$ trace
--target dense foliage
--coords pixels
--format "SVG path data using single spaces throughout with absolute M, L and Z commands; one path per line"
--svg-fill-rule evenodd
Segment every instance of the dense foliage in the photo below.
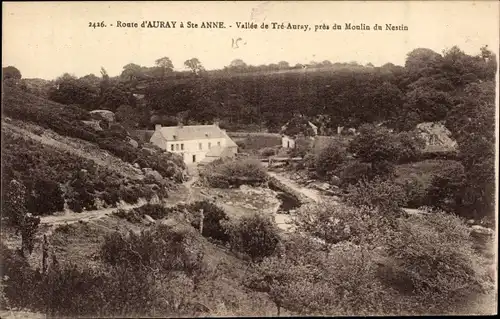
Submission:
M 9 191 L 9 182 L 14 179 L 19 181 L 25 185 L 27 189 L 26 204 L 28 211 L 36 215 L 43 215 L 63 210 L 65 200 L 73 211 L 96 209 L 97 200 L 113 207 L 120 200 L 135 204 L 140 197 L 150 199 L 155 193 L 160 197 L 166 196 L 165 186 L 158 182 L 154 181 L 147 185 L 145 181 L 134 180 L 121 176 L 111 169 L 99 167 L 93 162 L 83 158 L 37 142 L 14 135 L 8 131 L 2 130 L 3 135 L 2 178 L 2 196 Z
M 238 160 L 230 159 L 218 159 L 207 164 L 200 172 L 200 176 L 206 183 L 212 187 L 221 188 L 228 188 L 231 186 L 239 186 L 243 184 L 251 184 L 253 185 L 263 183 L 267 177 L 265 170 L 261 163 L 256 160 L 250 159 L 242 159 Z
M 178 181 L 182 181 L 182 171 L 185 165 L 181 157 L 175 154 L 165 152 L 151 151 L 141 148 L 136 148 L 129 144 L 127 140 L 127 131 L 122 129 L 120 125 L 112 125 L 109 129 L 101 131 L 96 131 L 85 125 L 82 121 L 91 119 L 90 114 L 79 107 L 54 103 L 33 95 L 21 92 L 14 88 L 5 91 L 4 108 L 5 115 L 13 118 L 32 122 L 43 127 L 49 128 L 64 136 L 79 138 L 87 141 L 95 143 L 101 148 L 110 152 L 124 161 L 131 163 L 137 163 L 142 167 L 151 168 L 157 171 L 165 177 L 172 178 Z
M 278 233 L 278 229 L 275 223 L 267 216 L 256 214 L 244 216 L 232 225 L 228 226 L 229 230 L 230 242 L 232 249 L 243 253 L 249 256 L 254 261 L 258 261 L 265 257 L 273 255 L 277 250 L 280 239 Z
M 473 251 L 468 229 L 460 218 L 440 212 L 428 216 L 414 216 L 395 218 L 388 218 L 383 209 L 357 208 L 328 204 L 308 206 L 294 223 L 303 235 L 292 234 L 284 243 L 279 255 L 268 257 L 248 271 L 246 284 L 254 290 L 266 292 L 274 302 L 279 312 L 283 307 L 302 315 L 351 315 L 432 314 L 451 314 L 465 312 L 485 293 L 492 293 L 493 282 L 485 276 L 486 267 L 481 264 L 481 258 Z M 327 243 L 329 254 L 324 254 L 324 243 Z

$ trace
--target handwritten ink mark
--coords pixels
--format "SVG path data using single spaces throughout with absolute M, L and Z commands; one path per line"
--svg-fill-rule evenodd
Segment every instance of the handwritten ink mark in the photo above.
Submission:
M 235 49 L 239 48 L 239 44 L 238 43 L 243 40 L 240 36 L 239 38 L 235 39 L 233 37 L 232 42 L 232 48 L 236 48 Z M 244 42 L 243 45 L 246 45 L 246 42 Z

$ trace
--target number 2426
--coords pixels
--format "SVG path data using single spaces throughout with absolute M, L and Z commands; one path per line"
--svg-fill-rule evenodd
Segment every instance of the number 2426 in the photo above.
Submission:
M 104 21 L 100 21 L 102 22 L 89 22 L 89 27 L 94 27 L 92 28 L 101 27 L 106 27 L 106 24 L 105 26 Z

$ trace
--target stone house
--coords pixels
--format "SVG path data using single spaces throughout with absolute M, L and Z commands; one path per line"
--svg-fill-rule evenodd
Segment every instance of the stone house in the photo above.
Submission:
M 216 124 L 210 125 L 192 125 L 186 126 L 181 124 L 176 126 L 163 127 L 157 123 L 155 130 L 150 139 L 151 143 L 169 152 L 180 154 L 183 157 L 185 164 L 206 163 L 219 158 L 230 157 L 234 157 L 238 151 L 236 143 Z
M 295 148 L 297 137 L 297 135 L 293 136 L 288 136 L 290 135 L 285 134 L 285 132 L 290 122 L 289 122 L 282 127 L 282 147 L 285 148 Z M 315 138 L 313 137 L 318 135 L 318 127 L 309 121 L 307 121 L 307 125 L 311 128 L 313 132 L 313 136 L 311 136 L 311 140 Z M 298 135 L 300 135 L 301 132 L 300 131 Z

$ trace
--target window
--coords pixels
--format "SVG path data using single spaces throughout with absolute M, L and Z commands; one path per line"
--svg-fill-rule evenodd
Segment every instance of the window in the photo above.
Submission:
M 198 146 L 199 150 L 202 150 L 202 143 L 199 143 Z
M 171 151 L 174 151 L 174 144 L 171 144 Z
M 208 142 L 208 149 L 211 149 L 211 142 Z
M 181 150 L 184 150 L 184 144 L 182 142 L 181 146 Z
M 217 146 L 220 146 L 221 145 L 219 140 L 217 143 Z
M 178 150 L 179 150 L 179 144 L 175 144 L 175 149 Z

